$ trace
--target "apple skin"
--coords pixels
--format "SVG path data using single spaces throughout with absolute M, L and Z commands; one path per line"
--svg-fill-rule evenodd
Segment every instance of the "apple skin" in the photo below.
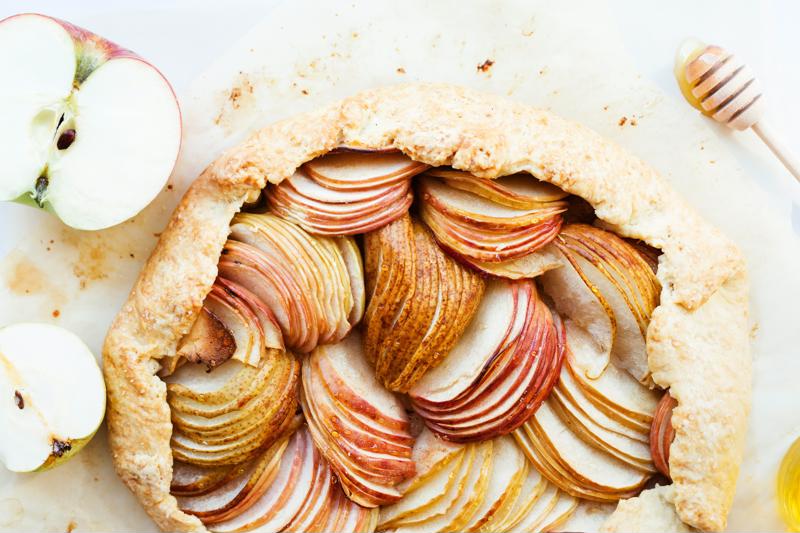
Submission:
M 112 41 L 83 28 L 58 18 L 38 13 L 20 13 L 0 20 L 0 24 L 18 17 L 34 16 L 54 21 L 65 29 L 71 37 L 75 46 L 76 62 L 76 70 L 73 85 L 76 90 L 100 66 L 112 59 L 125 58 L 140 61 L 156 71 L 161 77 L 169 88 L 176 103 L 179 122 L 179 142 L 172 168 L 176 164 L 181 150 L 182 140 L 182 114 L 177 96 L 169 81 L 157 67 L 132 51 L 121 46 Z M 41 204 L 37 202 L 29 191 L 11 202 L 43 210 L 60 219 L 60 217 L 46 200 Z M 76 229 L 93 230 L 104 229 L 104 227 L 80 227 Z M 168 173 L 164 178 L 164 183 L 168 178 Z

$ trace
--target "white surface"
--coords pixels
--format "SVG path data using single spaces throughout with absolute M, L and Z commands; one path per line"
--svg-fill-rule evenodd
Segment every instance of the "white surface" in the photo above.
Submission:
M 469 9 L 449 13 L 443 4 L 431 5 L 413 31 L 429 40 L 413 42 L 398 21 L 414 17 L 408 12 L 375 15 L 378 25 L 362 24 L 372 6 L 361 13 L 360 40 L 337 34 L 329 42 L 348 56 L 337 62 L 320 55 L 318 68 L 302 70 L 323 48 L 326 20 L 341 31 L 350 27 L 345 21 L 300 13 L 286 2 L 270 17 L 271 2 L 225 2 L 174 2 L 138 1 L 129 9 L 120 2 L 16 2 L 4 1 L 0 17 L 17 10 L 38 10 L 61 16 L 113 39 L 152 60 L 172 80 L 183 101 L 188 129 L 183 163 L 176 175 L 176 191 L 167 192 L 136 221 L 99 235 L 64 231 L 52 218 L 18 206 L 0 205 L 0 248 L 5 269 L 14 267 L 13 276 L 23 281 L 33 269 L 44 275 L 22 284 L 32 295 L 14 294 L 0 286 L 0 322 L 25 319 L 54 320 L 78 332 L 97 351 L 110 319 L 120 304 L 184 183 L 223 147 L 231 144 L 249 128 L 375 83 L 401 81 L 394 69 L 402 45 L 409 79 L 446 79 L 497 92 L 513 92 L 513 98 L 546 106 L 593 127 L 659 167 L 677 188 L 746 249 L 754 282 L 753 315 L 759 323 L 755 365 L 757 390 L 747 464 L 731 521 L 732 529 L 777 529 L 773 491 L 776 460 L 800 428 L 796 402 L 786 401 L 795 385 L 790 365 L 798 337 L 791 312 L 775 313 L 780 301 L 800 297 L 795 271 L 798 240 L 791 232 L 792 199 L 797 199 L 798 186 L 750 139 L 707 127 L 707 121 L 657 92 L 647 79 L 678 97 L 671 75 L 673 49 L 686 34 L 711 35 L 749 61 L 764 80 L 768 94 L 780 82 L 783 105 L 798 91 L 796 72 L 776 67 L 779 47 L 763 43 L 780 42 L 786 51 L 784 65 L 792 65 L 788 51 L 800 48 L 792 23 L 793 4 L 744 2 L 671 3 L 613 2 L 611 11 L 621 31 L 610 30 L 601 7 L 588 24 L 586 14 L 556 21 L 548 12 L 516 17 L 516 11 L 529 12 L 522 4 L 496 11 L 496 19 L 469 19 Z M 25 506 L 25 522 L 61 529 L 69 518 L 83 528 L 132 530 L 142 528 L 142 513 L 129 494 L 116 488 L 102 434 L 74 463 L 47 474 L 17 478 L 0 475 L 0 527 L 23 527 L 14 518 L 23 513 L 23 501 L 35 494 L 48 504 Z M 257 99 L 215 125 L 220 99 L 253 65 L 262 65 L 261 78 L 255 80 Z M 246 37 L 256 54 L 240 43 L 237 52 L 215 63 L 189 94 L 190 83 L 218 54 L 266 15 L 259 32 Z M 449 40 L 433 51 L 430 38 L 439 32 L 451 37 L 454 18 L 472 28 L 461 49 Z M 478 76 L 473 67 L 490 52 L 498 61 L 490 78 Z M 635 114 L 642 117 L 637 128 L 617 128 L 616 117 Z M 633 77 L 615 34 L 619 36 L 644 78 Z M 312 96 L 304 99 L 290 84 L 304 75 Z M 529 24 L 537 31 L 529 44 L 522 44 L 518 32 Z M 737 190 L 719 206 L 716 191 Z M 621 59 L 620 72 L 610 72 L 609 58 Z M 778 114 L 785 119 L 799 109 L 786 105 Z M 755 183 L 770 194 L 770 201 L 750 187 Z M 575 24 L 582 29 L 566 35 L 560 28 Z M 398 46 L 383 49 L 369 45 L 377 41 Z M 353 4 L 349 1 L 339 4 L 343 13 Z M 60 309 L 60 319 L 51 318 L 52 309 Z M 750 47 L 758 45 L 759 53 L 750 57 Z M 734 160 L 724 148 L 737 148 Z M 602 102 L 610 105 L 609 113 L 601 112 Z M 551 74 L 536 75 L 544 66 Z M 328 2 L 318 10 L 329 13 Z M 57 235 L 52 244 L 45 235 Z

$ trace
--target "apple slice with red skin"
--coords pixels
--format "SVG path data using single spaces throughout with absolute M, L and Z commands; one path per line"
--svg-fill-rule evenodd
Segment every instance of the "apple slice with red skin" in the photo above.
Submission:
M 199 495 L 178 497 L 178 506 L 184 512 L 197 516 L 206 524 L 223 521 L 229 517 L 243 511 L 265 492 L 276 476 L 284 453 L 288 446 L 288 436 L 274 444 L 252 462 L 235 470 L 235 475 L 230 476 L 224 483 Z
M 519 258 L 500 262 L 489 262 L 479 261 L 453 251 L 448 250 L 453 254 L 458 256 L 460 261 L 486 274 L 509 279 L 537 278 L 546 272 L 563 266 L 562 256 L 551 243 L 534 252 Z
M 554 202 L 565 199 L 569 194 L 559 188 L 546 182 L 540 181 L 531 175 L 522 173 L 505 176 L 494 179 L 487 179 L 478 177 L 466 172 L 443 168 L 434 168 L 427 171 L 426 174 L 442 179 L 448 186 L 464 191 L 473 193 L 499 204 L 518 209 L 532 209 L 544 203 Z
M 659 472 L 670 478 L 669 460 L 671 444 L 675 436 L 675 432 L 671 421 L 673 409 L 677 406 L 677 401 L 666 391 L 661 399 L 654 414 L 650 435 L 650 448 L 655 466 Z
M 215 283 L 220 286 L 229 294 L 243 301 L 257 317 L 260 328 L 260 332 L 263 336 L 264 344 L 267 349 L 275 349 L 284 350 L 285 347 L 280 327 L 272 311 L 267 307 L 263 303 L 258 297 L 241 285 L 229 280 L 219 277 Z
M 206 298 L 204 306 L 222 322 L 234 338 L 236 349 L 232 358 L 252 366 L 258 366 L 265 349 L 263 335 L 261 331 L 261 327 L 255 314 L 242 300 L 234 296 L 215 284 Z
M 305 172 L 321 185 L 337 190 L 360 190 L 389 185 L 407 180 L 426 169 L 427 165 L 412 160 L 406 156 L 395 151 L 366 151 L 343 148 L 339 149 L 340 153 L 330 154 L 315 159 L 302 166 Z
M 294 278 L 286 275 L 282 268 L 264 256 L 254 247 L 234 241 L 227 241 L 218 268 L 220 275 L 246 288 L 272 310 L 281 328 L 287 347 L 291 349 L 304 348 L 317 343 L 318 335 L 317 322 L 311 318 L 312 312 L 306 299 L 302 295 L 302 289 Z
M 509 230 L 533 225 L 566 210 L 566 206 L 561 203 L 552 204 L 543 204 L 533 209 L 521 210 L 501 205 L 474 194 L 449 187 L 436 178 L 423 176 L 417 181 L 422 201 L 449 218 L 469 224 L 475 227 L 490 230 Z
M 4 120 L 0 135 L 0 201 L 13 200 L 52 212 L 68 225 L 83 230 L 97 230 L 115 225 L 137 214 L 159 193 L 175 165 L 181 141 L 181 118 L 177 100 L 168 82 L 156 68 L 135 54 L 97 35 L 64 21 L 43 15 L 27 13 L 0 20 L 0 67 L 5 81 L 0 88 L 0 115 Z
M 305 362 L 302 371 L 304 396 L 308 407 L 307 418 L 315 421 L 327 437 L 351 459 L 367 475 L 372 472 L 380 472 L 403 479 L 408 471 L 413 472 L 413 463 L 409 460 L 411 453 L 411 446 L 394 445 L 355 427 L 330 410 L 326 409 L 327 391 L 321 383 L 314 377 L 311 365 Z
M 313 443 L 306 430 L 302 428 L 293 434 L 289 441 L 289 445 L 273 481 L 264 493 L 242 512 L 224 521 L 212 525 L 211 531 L 222 533 L 229 533 L 261 528 L 265 531 L 279 531 L 289 524 L 302 508 L 312 488 L 320 457 L 315 451 Z

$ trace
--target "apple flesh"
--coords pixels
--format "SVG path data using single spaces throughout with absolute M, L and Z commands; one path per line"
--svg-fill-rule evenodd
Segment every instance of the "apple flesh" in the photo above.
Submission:
M 3 436 L 0 440 L 0 460 L 11 471 L 24 472 L 46 469 L 61 463 L 77 453 L 92 437 L 101 423 L 105 412 L 105 387 L 101 372 L 92 353 L 76 335 L 64 329 L 48 324 L 22 323 L 0 329 L 0 398 L 0 425 L 3 429 Z
M 67 224 L 79 229 L 94 230 L 112 226 L 134 216 L 152 200 L 163 186 L 176 161 L 181 139 L 181 117 L 176 98 L 169 84 L 157 69 L 131 52 L 92 33 L 57 19 L 37 14 L 23 14 L 0 20 L 0 67 L 4 81 L 0 86 L 0 114 L 3 118 L 3 127 L 0 131 L 0 200 L 16 201 L 51 211 Z

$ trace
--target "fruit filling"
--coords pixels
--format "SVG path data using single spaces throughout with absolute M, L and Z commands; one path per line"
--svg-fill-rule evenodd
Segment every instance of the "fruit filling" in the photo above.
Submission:
M 305 164 L 287 179 L 262 191 L 263 201 L 249 202 L 231 221 L 231 232 L 219 258 L 218 275 L 193 326 L 161 368 L 172 413 L 174 470 L 171 489 L 183 511 L 199 517 L 211 531 L 331 531 L 335 532 L 546 531 L 563 526 L 583 501 L 607 503 L 635 496 L 659 475 L 669 476 L 669 449 L 675 434 L 670 417 L 677 402 L 654 384 L 647 362 L 646 332 L 659 301 L 658 250 L 620 236 L 601 225 L 583 201 L 530 175 L 516 174 L 489 180 L 450 168 L 430 168 L 398 152 L 340 149 Z

